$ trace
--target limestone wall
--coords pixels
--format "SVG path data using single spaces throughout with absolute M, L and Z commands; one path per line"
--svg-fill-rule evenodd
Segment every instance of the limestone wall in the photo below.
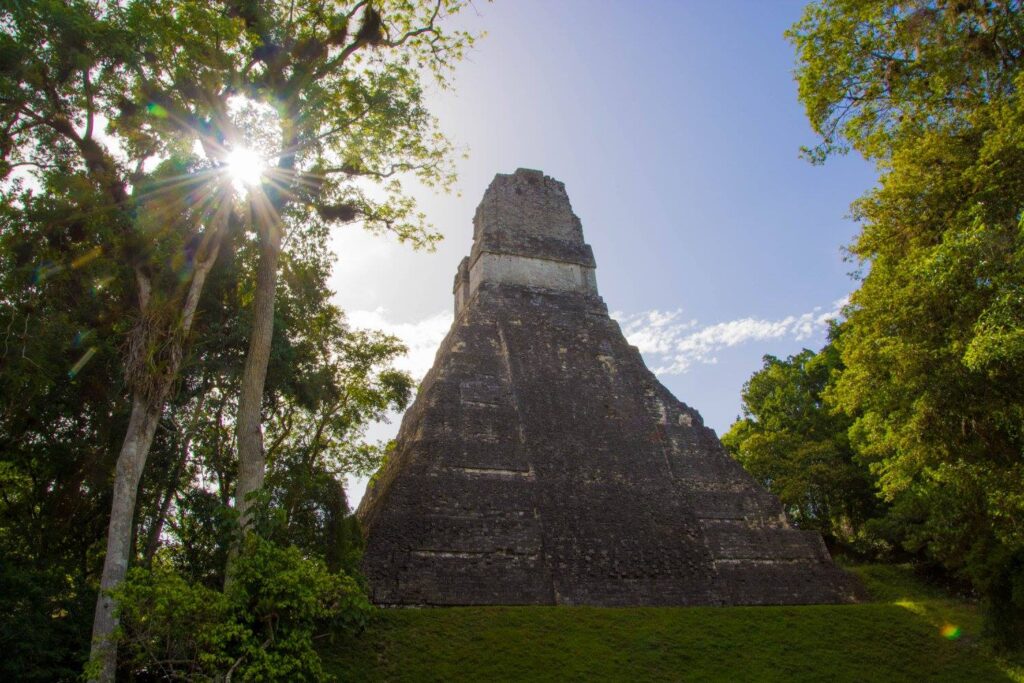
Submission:
M 482 283 L 523 286 L 582 294 L 597 295 L 597 290 L 595 269 L 571 263 L 504 254 L 485 253 L 479 256 L 469 273 L 468 288 L 464 282 L 456 288 L 456 313 L 460 312 Z
M 547 176 L 542 171 L 519 168 L 512 174 L 498 174 L 487 190 L 477 209 L 474 219 L 474 239 L 479 239 L 486 232 L 497 232 L 530 234 L 572 242 L 583 243 L 582 224 L 573 211 L 563 183 Z
M 596 296 L 517 285 L 482 283 L 455 322 L 403 423 L 393 455 L 364 498 L 358 513 L 368 534 L 363 566 L 376 603 L 388 605 L 579 604 L 615 606 L 635 605 L 793 604 L 848 601 L 856 596 L 858 588 L 833 565 L 818 533 L 791 528 L 777 499 L 761 488 L 726 452 L 695 411 L 674 398 L 645 366 Z
M 474 218 L 474 241 L 469 258 L 460 263 L 453 290 L 457 315 L 483 283 L 519 286 L 597 296 L 595 265 L 591 248 L 584 242 L 581 223 L 573 211 L 563 184 L 537 171 L 519 168 L 514 174 L 498 174 L 485 193 Z

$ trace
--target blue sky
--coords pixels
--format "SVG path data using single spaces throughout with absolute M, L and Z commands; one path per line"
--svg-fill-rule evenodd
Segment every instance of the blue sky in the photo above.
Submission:
M 801 14 L 802 1 L 614 2 L 599 0 L 500 0 L 494 4 L 479 3 L 459 20 L 461 26 L 489 33 L 458 67 L 455 92 L 432 93 L 432 104 L 446 132 L 470 157 L 459 163 L 461 197 L 419 193 L 422 209 L 446 238 L 434 253 L 424 253 L 351 229 L 337 233 L 333 244 L 339 256 L 332 285 L 354 325 L 382 328 L 403 336 L 413 350 L 403 367 L 422 375 L 451 321 L 451 283 L 457 264 L 471 246 L 471 215 L 494 174 L 522 167 L 539 169 L 564 182 L 596 257 L 599 291 L 658 377 L 678 398 L 700 411 L 707 424 L 722 434 L 740 412 L 740 389 L 765 354 L 788 355 L 824 343 L 824 319 L 854 287 L 841 251 L 857 228 L 847 217 L 850 203 L 875 182 L 874 168 L 854 156 L 816 167 L 799 158 L 799 146 L 815 142 L 795 92 L 793 51 L 782 34 Z M 370 430 L 374 438 L 390 438 L 397 430 L 397 422 Z M 362 482 L 352 482 L 353 503 L 361 494 Z

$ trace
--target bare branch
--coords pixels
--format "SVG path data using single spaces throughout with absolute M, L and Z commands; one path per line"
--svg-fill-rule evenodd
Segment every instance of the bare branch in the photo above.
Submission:
M 345 14 L 346 21 L 350 21 L 355 15 L 358 11 L 368 4 L 368 0 L 361 0 L 355 4 L 348 13 Z
M 336 173 L 342 173 L 350 177 L 369 177 L 379 179 L 388 179 L 399 173 L 424 170 L 436 165 L 435 163 L 425 162 L 420 164 L 402 163 L 391 164 L 387 170 L 377 171 L 370 169 L 361 169 L 346 165 L 326 169 L 322 173 L 324 176 Z
M 388 41 L 384 44 L 390 47 L 397 47 L 402 45 L 408 40 L 417 36 L 436 31 L 435 23 L 439 15 L 442 4 L 442 0 L 437 0 L 431 17 L 428 23 L 422 27 L 406 33 L 399 39 L 395 41 Z
M 87 139 L 92 139 L 94 126 L 94 119 L 95 117 L 93 91 L 88 68 L 83 69 L 83 87 L 86 98 L 86 107 L 87 123 L 84 137 Z

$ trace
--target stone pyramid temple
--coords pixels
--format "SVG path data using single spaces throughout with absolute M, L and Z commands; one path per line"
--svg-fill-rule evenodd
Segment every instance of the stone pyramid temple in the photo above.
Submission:
M 472 253 L 460 263 L 454 284 L 455 320 L 402 423 L 395 448 L 357 510 L 366 534 L 364 565 L 375 603 L 386 605 L 494 605 L 535 604 L 640 605 L 787 604 L 852 601 L 860 591 L 856 583 L 834 565 L 819 533 L 792 528 L 779 502 L 731 459 L 697 412 L 675 398 L 646 367 L 637 349 L 628 343 L 597 291 L 594 258 L 562 183 L 533 170 L 518 169 L 514 174 L 495 176 L 475 214 Z

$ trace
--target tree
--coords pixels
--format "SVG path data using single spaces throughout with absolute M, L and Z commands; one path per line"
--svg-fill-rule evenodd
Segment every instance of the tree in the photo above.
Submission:
M 315 211 L 318 224 L 361 219 L 367 226 L 423 242 L 432 239 L 397 179 L 403 171 L 419 171 L 426 180 L 443 183 L 451 177 L 442 160 L 449 150 L 423 107 L 417 60 L 439 65 L 458 56 L 470 37 L 443 34 L 434 23 L 461 6 L 457 1 L 424 6 L 410 2 L 334 4 L 182 1 L 106 3 L 44 1 L 10 4 L 0 11 L 6 30 L 0 38 L 0 158 L 7 181 L 5 207 L 19 226 L 39 221 L 50 196 L 64 199 L 56 217 L 73 245 L 83 232 L 98 252 L 72 247 L 53 268 L 97 260 L 114 271 L 119 317 L 101 350 L 120 348 L 117 377 L 129 388 L 128 416 L 115 471 L 104 566 L 94 628 L 94 651 L 104 662 L 101 678 L 112 678 L 116 654 L 106 643 L 116 621 L 109 590 L 123 579 L 131 556 L 139 485 L 164 409 L 178 382 L 207 278 L 223 262 L 222 245 L 252 227 L 260 232 L 262 274 L 250 375 L 260 375 L 261 351 L 272 327 L 273 284 L 285 226 Z M 257 143 L 276 147 L 276 166 L 262 190 L 243 199 L 231 169 L 248 131 L 275 130 Z M 403 55 L 389 64 L 368 48 L 391 48 Z M 52 295 L 40 282 L 24 284 L 29 292 Z M 385 192 L 372 191 L 375 180 Z
M 21 253 L 55 262 L 71 240 L 48 208 L 36 221 L 19 211 L 0 212 L 0 318 L 3 322 L 0 419 L 0 483 L 0 581 L 8 623 L 3 642 L 11 656 L 0 662 L 4 676 L 20 680 L 73 680 L 88 652 L 89 602 L 95 603 L 96 560 L 110 501 L 110 452 L 127 421 L 129 407 L 120 382 L 117 328 L 123 321 L 117 291 L 130 287 L 130 278 L 111 276 L 112 263 L 98 256 L 73 268 L 44 267 Z M 296 232 L 283 251 L 273 346 L 264 403 L 268 433 L 268 516 L 281 520 L 260 530 L 284 549 L 294 544 L 310 562 L 325 562 L 331 573 L 352 575 L 359 539 L 341 487 L 341 475 L 356 469 L 374 467 L 382 449 L 364 442 L 363 429 L 387 411 L 403 409 L 412 380 L 390 365 L 405 350 L 393 337 L 348 329 L 326 286 L 332 263 L 323 233 Z M 177 386 L 167 402 L 139 488 L 130 560 L 142 574 L 165 572 L 167 563 L 191 587 L 221 588 L 234 521 L 229 507 L 237 466 L 231 431 L 249 322 L 243 301 L 250 300 L 255 286 L 253 243 L 236 237 L 224 243 L 227 261 L 212 271 L 196 316 L 195 343 L 183 361 Z M 130 651 L 121 662 L 122 674 L 136 657 Z M 42 280 L 38 291 L 27 283 Z
M 294 547 L 280 547 L 254 535 L 247 536 L 238 560 L 236 581 L 226 593 L 188 582 L 167 565 L 159 561 L 151 572 L 135 568 L 118 591 L 122 622 L 118 638 L 128 670 L 144 677 L 165 680 L 327 680 L 313 640 L 326 634 L 317 631 L 331 626 L 333 633 L 356 632 L 366 625 L 371 607 L 364 592 L 350 576 L 328 572 L 322 561 L 311 561 Z
M 195 351 L 185 385 L 210 386 L 204 402 L 183 401 L 178 441 L 189 441 L 185 481 L 217 481 L 216 487 L 179 485 L 169 507 L 150 503 L 151 515 L 166 517 L 162 542 L 145 568 L 136 567 L 116 594 L 123 623 L 118 636 L 121 673 L 188 678 L 217 676 L 322 679 L 318 656 L 312 647 L 313 638 L 363 625 L 369 605 L 355 571 L 360 537 L 342 488 L 342 474 L 376 468 L 382 447 L 364 443 L 363 434 L 367 424 L 405 406 L 411 392 L 411 378 L 390 365 L 405 349 L 394 337 L 347 328 L 340 311 L 330 303 L 325 284 L 330 272 L 324 243 L 301 232 L 283 253 L 275 326 L 281 332 L 273 338 L 264 405 L 268 461 L 267 486 L 253 501 L 251 527 L 234 565 L 235 579 L 223 593 L 225 558 L 236 525 L 228 506 L 236 464 L 231 449 L 230 405 L 237 402 L 247 320 L 237 303 L 207 298 L 203 312 L 207 330 Z M 255 285 L 251 267 L 219 281 L 207 293 L 248 297 Z M 155 468 L 147 471 L 140 498 L 150 489 L 159 492 L 167 478 Z M 205 379 L 212 373 L 224 373 L 214 382 L 194 380 L 192 373 Z M 186 623 L 188 638 L 179 634 Z
M 239 464 L 236 504 L 243 530 L 248 522 L 248 498 L 262 486 L 266 467 L 260 412 L 273 329 L 277 266 L 282 242 L 289 233 L 314 225 L 362 220 L 367 227 L 387 230 L 417 246 L 429 246 L 437 239 L 401 192 L 399 173 L 414 173 L 422 182 L 447 186 L 453 178 L 449 165 L 450 145 L 437 131 L 434 119 L 424 105 L 419 73 L 425 69 L 444 87 L 451 67 L 473 39 L 466 32 L 442 32 L 439 21 L 461 8 L 459 0 L 438 0 L 434 3 L 360 2 L 340 4 L 325 13 L 317 2 L 297 8 L 271 3 L 249 3 L 241 14 L 252 49 L 251 70 L 239 75 L 239 87 L 254 105 L 272 104 L 278 113 L 273 141 L 263 140 L 261 154 L 273 162 L 262 183 L 253 188 L 250 214 L 260 247 L 249 349 L 246 358 L 236 424 Z M 358 179 L 382 180 L 390 198 L 382 203 L 369 200 Z
M 799 94 L 810 122 L 822 142 L 807 151 L 813 161 L 823 162 L 829 155 L 853 150 L 884 164 L 901 145 L 934 131 L 965 131 L 977 125 L 973 117 L 993 103 L 1014 97 L 1021 58 L 1022 20 L 1019 0 L 968 0 L 949 2 L 926 0 L 879 0 L 871 3 L 852 0 L 820 0 L 807 5 L 802 18 L 786 34 L 797 49 Z
M 812 4 L 789 34 L 798 49 L 800 93 L 813 127 L 822 137 L 815 159 L 851 147 L 879 164 L 881 183 L 853 206 L 863 227 L 849 251 L 865 265 L 859 289 L 853 294 L 840 350 L 846 368 L 834 387 L 835 403 L 854 418 L 851 440 L 877 476 L 882 495 L 892 503 L 891 519 L 904 545 L 970 581 L 985 597 L 990 625 L 1004 644 L 1024 643 L 1024 475 L 1024 383 L 1024 295 L 1024 225 L 1024 154 L 1019 135 L 1024 119 L 1021 60 L 1024 53 L 1024 15 L 1016 1 L 862 3 L 831 0 Z
M 807 350 L 783 360 L 765 355 L 762 369 L 755 373 L 744 386 L 742 397 L 743 418 L 736 421 L 722 439 L 724 445 L 746 470 L 780 498 L 789 516 L 799 527 L 818 530 L 831 542 L 838 541 L 855 548 L 864 544 L 864 523 L 875 516 L 877 506 L 873 478 L 864 466 L 857 463 L 847 434 L 852 418 L 835 412 L 825 401 L 826 392 L 843 370 L 836 346 L 831 342 L 818 353 Z
M 57 190 L 66 201 L 62 217 L 71 230 L 98 229 L 93 239 L 103 254 L 129 267 L 134 279 L 132 318 L 122 357 L 123 377 L 131 392 L 131 410 L 117 462 L 103 574 L 95 621 L 96 644 L 108 663 L 105 677 L 112 677 L 114 654 L 104 644 L 115 623 L 109 590 L 123 579 L 128 564 L 138 486 L 165 402 L 177 375 L 206 278 L 217 259 L 223 237 L 230 228 L 233 205 L 230 179 L 215 172 L 222 146 L 207 122 L 227 103 L 178 94 L 172 100 L 165 89 L 176 72 L 205 73 L 214 78 L 228 55 L 211 55 L 197 27 L 215 30 L 228 45 L 238 38 L 234 23 L 211 12 L 180 15 L 162 25 L 137 26 L 136 6 L 97 6 L 84 2 L 42 2 L 10 4 L 2 15 L 6 29 L 0 43 L 2 58 L 0 125 L 4 132 L 2 151 L 5 172 L 20 167 L 36 169 L 34 180 L 47 192 Z M 27 213 L 40 204 L 30 190 L 13 203 Z M 196 142 L 203 146 L 207 159 L 197 158 L 191 150 Z M 107 142 L 101 139 L 100 128 L 107 122 Z M 162 57 L 151 51 L 165 49 Z
M 86 640 L 79 637 L 88 625 L 96 595 L 89 587 L 97 537 L 102 537 L 110 505 L 108 476 L 128 419 L 129 406 L 121 391 L 110 392 L 111 381 L 120 384 L 116 328 L 122 327 L 120 277 L 110 277 L 123 271 L 119 263 L 96 253 L 99 241 L 84 220 L 62 221 L 70 211 L 68 193 L 59 189 L 47 195 L 35 194 L 19 209 L 8 203 L 6 195 L 0 203 L 0 444 L 0 605 L 6 619 L 0 642 L 8 656 L 0 662 L 0 679 L 49 681 L 72 678 L 78 673 Z M 65 178 L 65 186 L 80 187 L 80 178 Z

